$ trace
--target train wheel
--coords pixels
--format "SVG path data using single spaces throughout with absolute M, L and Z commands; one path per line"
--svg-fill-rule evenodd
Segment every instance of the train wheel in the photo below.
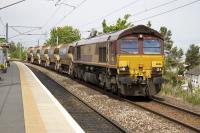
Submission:
M 83 80 L 84 82 L 88 82 L 86 73 L 84 73 L 83 76 Z
M 151 89 L 152 89 L 150 85 L 148 83 L 145 89 L 146 93 L 146 98 L 151 99 L 152 97 Z
M 68 72 L 70 76 L 74 76 L 73 68 L 74 68 L 72 61 L 71 62 L 69 66 Z
M 125 84 L 120 84 L 119 87 L 118 95 L 123 98 L 127 98 L 126 97 L 127 94 L 123 93 L 122 91 L 126 90 L 128 86 Z
M 110 87 L 112 87 L 109 79 L 107 78 L 106 77 L 105 90 L 108 91 L 109 91 L 113 89 Z
M 111 89 L 113 94 L 118 94 L 118 89 L 117 85 L 113 85 L 115 84 L 111 85 Z

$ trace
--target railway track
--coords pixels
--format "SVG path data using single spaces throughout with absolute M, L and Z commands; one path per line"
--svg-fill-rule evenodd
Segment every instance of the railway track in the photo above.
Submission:
M 200 132 L 200 114 L 196 113 L 191 111 L 162 101 L 155 97 L 150 99 L 139 98 L 139 100 L 137 99 L 121 98 L 117 96 L 112 94 L 111 92 L 107 92 L 98 87 L 94 86 L 90 84 L 85 83 L 81 81 L 76 81 L 80 83 L 81 83 L 102 93 L 110 96 L 114 98 L 118 98 L 121 100 L 123 100 L 139 107 L 143 109 L 148 111 L 165 118 L 169 120 L 179 124 L 192 130 L 198 132 Z
M 38 70 L 34 69 L 36 68 L 29 67 L 34 73 L 38 78 L 56 98 L 63 106 L 72 116 L 77 122 L 84 130 L 85 132 L 92 133 L 117 133 L 122 133 L 129 132 L 114 121 L 111 120 L 103 115 L 99 113 L 94 109 L 92 107 L 85 103 L 79 98 L 74 95 L 70 92 L 68 91 L 61 85 L 55 81 Z
M 91 84 L 86 83 L 78 80 L 76 80 L 78 83 L 83 84 L 88 87 L 96 90 L 100 92 L 116 99 L 116 98 L 122 100 L 120 101 L 125 101 L 141 108 L 148 111 L 165 118 L 169 120 L 179 124 L 192 130 L 198 132 L 200 132 L 200 114 L 195 113 L 189 110 L 187 110 L 183 108 L 178 107 L 160 100 L 158 100 L 160 99 L 155 97 L 153 98 L 148 100 L 143 98 L 144 99 L 133 99 L 129 98 L 125 99 L 112 94 L 111 92 L 104 91 L 103 89 L 98 87 Z M 113 123 L 116 123 L 111 121 L 113 120 L 109 120 Z M 119 126 L 116 124 L 115 124 L 115 125 Z M 126 132 L 125 129 L 124 131 Z M 80 98 L 79 100 L 81 100 Z M 105 117 L 104 115 L 103 117 Z
M 178 107 L 168 103 L 166 103 L 155 98 L 152 98 L 151 101 L 135 101 L 127 99 L 124 100 L 128 102 L 129 102 L 139 107 L 149 111 L 153 113 L 163 117 L 169 120 L 184 126 L 194 131 L 199 132 L 200 132 L 200 114 L 195 113 L 189 110 L 187 110 L 183 108 Z

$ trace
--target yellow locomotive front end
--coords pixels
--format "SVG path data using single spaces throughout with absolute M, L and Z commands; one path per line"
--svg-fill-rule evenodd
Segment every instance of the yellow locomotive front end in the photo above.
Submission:
M 164 64 L 164 52 L 163 41 L 162 39 L 147 35 L 140 34 L 138 35 L 139 36 L 122 38 L 122 39 L 118 41 L 119 47 L 119 53 L 117 56 L 117 70 L 119 83 L 118 83 L 121 89 L 121 93 L 124 95 L 145 96 L 152 96 L 156 94 L 160 91 L 163 80 L 162 76 L 163 72 Z

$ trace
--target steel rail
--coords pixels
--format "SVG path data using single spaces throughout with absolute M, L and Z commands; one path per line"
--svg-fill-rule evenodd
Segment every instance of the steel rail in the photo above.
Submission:
M 155 96 L 150 100 L 152 100 L 161 104 L 174 108 L 187 113 L 194 115 L 198 117 L 200 117 L 200 114 L 192 111 L 178 106 L 168 103 L 164 102 L 165 101 L 157 100 L 161 98 Z
M 130 103 L 143 109 L 153 113 L 160 116 L 165 118 L 169 120 L 179 124 L 187 128 L 197 132 L 200 132 L 200 128 L 195 127 L 191 125 L 185 123 L 173 118 L 158 112 L 148 108 L 139 104 L 138 104 L 135 102 L 125 99 L 125 101 L 129 102 Z

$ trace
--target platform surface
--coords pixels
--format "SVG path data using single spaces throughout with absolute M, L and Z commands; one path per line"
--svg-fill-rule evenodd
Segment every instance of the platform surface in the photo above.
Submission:
M 20 79 L 19 70 L 16 64 L 11 64 L 11 65 L 6 74 L 1 73 L 0 76 L 2 79 L 0 82 L 0 132 L 5 133 L 15 133 L 13 132 L 20 133 L 24 133 L 25 131 L 24 114 L 22 96 L 21 87 L 20 83 Z
M 7 133 L 15 132 L 16 133 L 42 133 L 49 132 L 63 133 L 84 132 L 82 129 L 74 120 L 70 115 L 54 97 L 47 89 L 37 78 L 31 71 L 29 68 L 22 63 L 18 62 L 13 62 L 15 63 L 11 63 L 11 66 L 6 74 L 1 74 L 2 80 L 0 83 L 0 132 Z

